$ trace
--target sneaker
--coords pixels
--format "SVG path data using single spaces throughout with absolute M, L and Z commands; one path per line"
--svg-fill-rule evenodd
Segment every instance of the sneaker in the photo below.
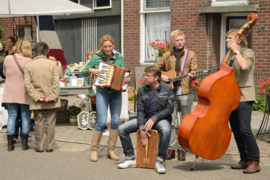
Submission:
M 126 160 L 119 164 L 118 163 L 118 168 L 123 169 L 129 168 L 133 168 L 136 167 L 136 158 L 134 158 L 130 160 Z
M 161 162 L 157 160 L 156 159 L 155 169 L 157 172 L 157 173 L 161 174 L 165 174 L 166 172 L 166 170 L 162 162 Z
M 103 136 L 109 136 L 109 131 L 106 130 L 102 135 Z

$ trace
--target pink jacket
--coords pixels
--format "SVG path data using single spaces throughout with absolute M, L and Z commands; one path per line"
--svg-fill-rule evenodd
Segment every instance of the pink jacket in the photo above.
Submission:
M 13 57 L 13 55 L 10 55 L 5 58 L 4 64 L 4 68 L 3 72 L 6 77 L 6 79 L 4 91 L 3 96 L 2 103 L 12 103 L 25 104 L 29 104 L 29 96 L 25 86 L 24 79 L 24 78 L 15 61 Z M 15 55 L 19 63 L 23 70 L 24 70 L 26 64 L 32 60 L 31 58 L 25 57 L 20 54 L 16 53 Z

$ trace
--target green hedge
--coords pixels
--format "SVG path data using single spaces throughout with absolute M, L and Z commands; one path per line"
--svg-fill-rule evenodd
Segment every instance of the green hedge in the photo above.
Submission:
M 255 111 L 260 111 L 264 112 L 266 107 L 266 97 L 263 95 L 256 94 L 256 97 L 257 103 L 254 103 L 252 107 L 252 110 Z

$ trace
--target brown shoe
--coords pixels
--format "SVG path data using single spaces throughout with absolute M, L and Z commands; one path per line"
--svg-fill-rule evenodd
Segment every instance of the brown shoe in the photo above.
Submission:
M 53 152 L 53 149 L 47 149 L 46 152 Z
M 249 174 L 253 173 L 260 172 L 260 166 L 258 162 L 254 160 L 251 160 L 251 164 L 242 172 L 246 173 L 250 173 Z
M 178 161 L 185 161 L 186 160 L 185 157 L 185 152 L 182 150 L 178 150 Z
M 239 163 L 235 165 L 233 165 L 232 164 L 231 169 L 245 169 L 251 164 L 250 160 L 249 162 L 243 161 L 239 161 Z
M 44 151 L 45 150 L 41 150 L 35 149 L 36 152 L 40 152 L 40 153 Z
M 170 160 L 175 158 L 175 150 L 171 149 L 169 149 L 167 153 L 167 155 L 166 160 Z

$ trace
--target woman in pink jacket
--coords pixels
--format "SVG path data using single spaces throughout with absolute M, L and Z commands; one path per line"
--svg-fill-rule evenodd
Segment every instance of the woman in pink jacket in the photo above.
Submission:
M 5 58 L 4 68 L 3 72 L 6 78 L 5 86 L 3 96 L 2 103 L 8 103 L 8 116 L 7 129 L 8 147 L 8 151 L 12 151 L 14 148 L 13 142 L 15 127 L 15 123 L 19 107 L 21 109 L 22 131 L 21 129 L 22 135 L 22 150 L 26 150 L 29 149 L 28 142 L 28 135 L 30 130 L 29 126 L 30 122 L 29 101 L 29 96 L 25 86 L 24 79 L 24 68 L 26 64 L 32 60 L 31 58 L 32 54 L 32 50 L 30 42 L 24 39 L 24 40 L 19 39 L 15 46 L 13 47 L 14 55 L 12 56 L 10 55 Z

